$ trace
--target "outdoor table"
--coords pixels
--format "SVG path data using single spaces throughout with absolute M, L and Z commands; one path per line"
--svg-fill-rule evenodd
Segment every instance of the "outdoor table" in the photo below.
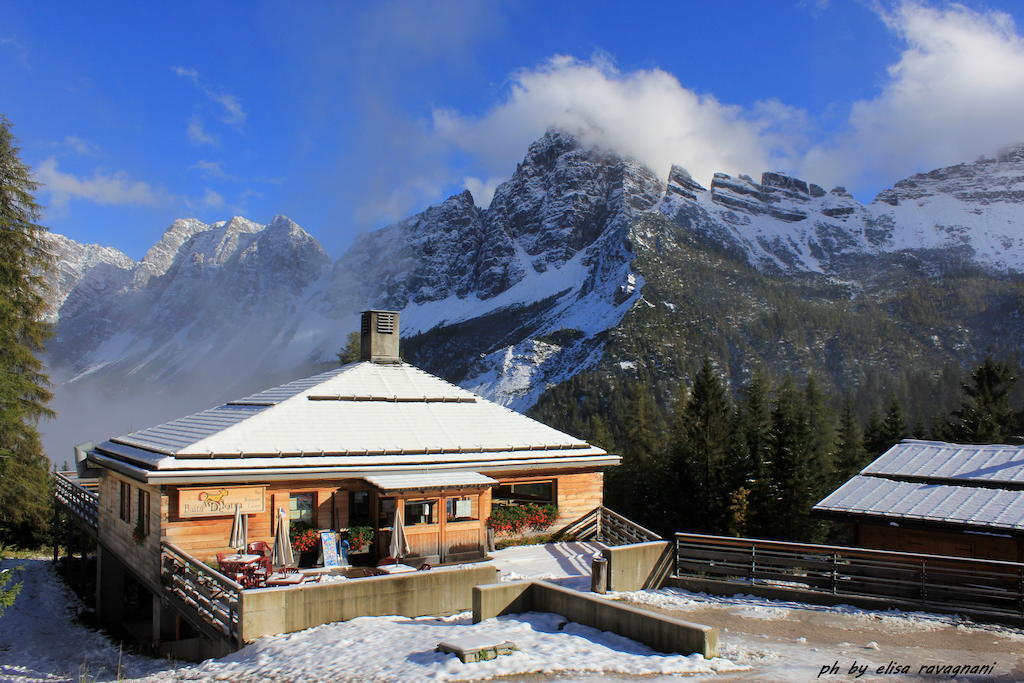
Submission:
M 255 580 L 253 572 L 256 567 L 256 563 L 262 559 L 262 555 L 244 554 L 235 554 L 224 556 L 221 561 L 221 570 L 230 574 L 240 574 L 244 579 L 240 582 L 247 587 L 251 587 Z
M 305 577 L 302 573 L 282 573 L 278 572 L 269 576 L 266 581 L 266 586 L 277 586 L 296 585 L 302 583 Z
M 377 566 L 377 569 L 387 574 L 394 574 L 410 572 L 415 572 L 417 568 L 404 564 L 389 564 Z

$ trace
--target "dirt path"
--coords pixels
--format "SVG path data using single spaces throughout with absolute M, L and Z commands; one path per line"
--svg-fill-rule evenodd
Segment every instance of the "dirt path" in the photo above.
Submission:
M 619 597 L 647 608 L 690 621 L 719 627 L 722 656 L 752 667 L 749 672 L 715 678 L 721 681 L 855 680 L 850 667 L 868 665 L 857 681 L 949 680 L 950 676 L 928 675 L 920 666 L 992 665 L 993 675 L 971 676 L 965 680 L 1024 681 L 1024 629 L 968 623 L 952 617 L 915 613 L 880 612 L 775 602 L 756 598 L 726 598 L 671 591 L 627 593 Z M 818 677 L 825 666 L 834 668 Z

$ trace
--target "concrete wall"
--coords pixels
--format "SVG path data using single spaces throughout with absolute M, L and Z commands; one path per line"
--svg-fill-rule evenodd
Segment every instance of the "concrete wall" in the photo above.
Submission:
M 326 584 L 311 584 L 295 587 L 270 588 L 243 591 L 240 638 L 247 642 L 265 635 L 294 632 L 322 624 L 346 620 L 362 616 L 400 615 L 409 617 L 452 613 L 469 609 L 473 603 L 473 586 L 497 581 L 499 571 L 489 564 L 474 567 L 444 569 L 366 578 Z
M 606 547 L 603 551 L 603 555 L 608 561 L 608 591 L 631 591 L 659 588 L 672 573 L 674 558 L 673 543 L 666 541 L 656 541 L 644 543 Z
M 532 611 L 558 613 L 571 621 L 606 631 L 610 631 L 645 644 L 660 652 L 688 654 L 698 653 L 706 657 L 718 656 L 718 630 L 708 626 L 691 623 L 607 599 L 586 594 L 546 582 L 524 581 L 477 586 L 473 590 L 473 623 L 504 614 Z

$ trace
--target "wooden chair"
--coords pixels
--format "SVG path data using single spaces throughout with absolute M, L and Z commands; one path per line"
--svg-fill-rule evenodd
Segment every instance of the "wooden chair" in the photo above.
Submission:
M 227 553 L 217 553 L 216 556 L 220 572 L 229 578 L 239 583 L 243 583 L 245 576 L 244 572 L 240 570 L 237 563 L 232 561 L 226 560 Z
M 247 553 L 261 555 L 265 558 L 271 557 L 272 553 L 272 549 L 271 545 L 264 541 L 256 541 L 247 545 Z

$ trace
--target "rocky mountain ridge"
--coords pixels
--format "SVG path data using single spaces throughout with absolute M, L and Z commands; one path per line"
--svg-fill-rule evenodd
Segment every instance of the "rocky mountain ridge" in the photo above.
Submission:
M 881 302 L 893 278 L 926 283 L 948 271 L 908 272 L 906 262 L 968 264 L 984 280 L 1017 280 L 1024 269 L 1023 231 L 1017 227 L 1024 216 L 1024 146 L 996 157 L 909 177 L 864 206 L 839 187 L 829 190 L 780 173 L 764 173 L 760 181 L 717 173 L 707 189 L 678 166 L 664 180 L 638 162 L 584 147 L 567 134 L 551 131 L 532 145 L 510 179 L 498 187 L 490 206 L 482 210 L 467 191 L 386 228 L 359 236 L 345 254 L 333 263 L 313 237 L 284 216 L 264 226 L 239 217 L 209 225 L 193 219 L 176 220 L 139 263 L 114 250 L 52 237 L 62 263 L 51 298 L 57 333 L 47 359 L 57 387 L 59 413 L 70 407 L 82 423 L 57 430 L 65 444 L 115 433 L 191 411 L 328 364 L 364 307 L 401 309 L 409 359 L 517 410 L 529 408 L 549 389 L 587 370 L 632 371 L 647 365 L 671 378 L 681 372 L 664 367 L 671 354 L 695 354 L 694 339 L 735 338 L 724 354 L 759 356 L 781 371 L 807 361 L 810 347 L 791 355 L 760 352 L 766 342 L 749 331 L 787 286 L 787 296 Z M 665 330 L 666 343 L 642 352 L 621 342 L 623 336 L 645 337 L 644 325 Z M 966 321 L 967 350 L 991 337 L 992 324 Z M 734 311 L 736 332 L 699 322 L 724 310 Z M 101 420 L 80 405 L 99 393 L 108 402 Z M 845 377 L 855 359 L 844 358 L 829 372 Z M 670 341 L 674 329 L 704 331 Z M 828 327 L 806 338 L 841 333 Z

